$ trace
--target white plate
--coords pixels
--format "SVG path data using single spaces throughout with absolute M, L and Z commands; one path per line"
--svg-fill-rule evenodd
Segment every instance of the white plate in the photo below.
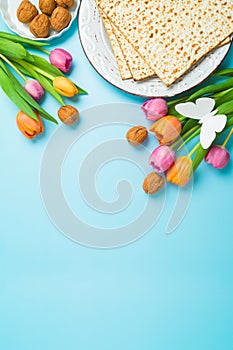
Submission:
M 79 34 L 83 49 L 89 61 L 99 74 L 106 80 L 120 89 L 132 94 L 145 97 L 171 97 L 186 91 L 199 84 L 209 76 L 220 64 L 225 57 L 230 47 L 230 43 L 217 49 L 206 55 L 204 59 L 194 66 L 189 72 L 184 75 L 175 83 L 168 87 L 157 77 L 149 78 L 141 82 L 137 82 L 132 79 L 123 81 L 120 76 L 119 71 L 110 44 L 97 8 L 95 4 L 94 0 L 84 0 L 80 5 L 78 22 L 79 26 Z
M 29 29 L 29 24 L 24 24 L 18 21 L 17 16 L 17 9 L 22 0 L 0 0 L 0 11 L 1 9 L 3 19 L 10 29 L 14 32 L 23 37 L 31 39 L 40 41 L 45 40 L 47 41 L 60 36 L 68 30 L 71 25 L 77 14 L 78 8 L 79 8 L 80 0 L 75 1 L 75 3 L 73 7 L 69 9 L 72 17 L 71 21 L 68 27 L 59 32 L 57 32 L 51 28 L 50 31 L 50 36 L 47 38 L 35 38 L 32 34 Z M 35 5 L 40 13 L 39 6 L 39 0 L 30 0 L 31 3 Z

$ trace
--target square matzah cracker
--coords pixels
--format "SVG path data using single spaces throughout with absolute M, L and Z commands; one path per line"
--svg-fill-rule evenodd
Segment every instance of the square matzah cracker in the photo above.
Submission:
M 196 62 L 211 50 L 217 46 L 233 32 L 233 0 L 225 0 L 151 0 L 99 0 L 99 5 L 108 17 L 125 37 L 141 55 L 149 65 L 168 86 L 176 80 L 182 75 Z
M 148 65 L 140 55 L 133 47 L 125 38 L 117 28 L 109 20 L 102 10 L 98 8 L 112 47 L 120 73 L 123 81 L 127 79 L 132 78 L 137 81 L 150 77 L 155 75 L 155 73 Z M 96 2 L 98 6 L 98 1 L 96 1 Z
M 124 56 L 131 73 L 134 80 L 139 81 L 155 75 L 155 73 L 149 66 L 141 56 L 134 48 L 125 38 L 114 24 L 112 22 L 112 27 L 115 35 L 122 50 L 122 52 Z
M 132 75 L 130 70 L 125 59 L 120 46 L 116 37 L 113 31 L 112 26 L 110 22 L 103 12 L 104 11 L 99 10 L 99 12 L 102 18 L 108 37 L 111 44 L 112 48 L 119 70 L 122 80 L 124 80 L 132 78 Z

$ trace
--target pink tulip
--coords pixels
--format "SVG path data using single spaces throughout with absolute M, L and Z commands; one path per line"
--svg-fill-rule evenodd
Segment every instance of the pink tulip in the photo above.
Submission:
M 228 163 L 230 159 L 230 155 L 226 148 L 218 145 L 213 145 L 205 157 L 205 161 L 209 164 L 211 164 L 214 168 L 221 169 L 225 167 Z
M 141 108 L 144 112 L 147 120 L 155 121 L 167 115 L 168 111 L 168 109 L 167 104 L 165 100 L 161 98 L 156 98 L 146 101 L 141 107 Z
M 167 146 L 162 145 L 158 147 L 152 152 L 152 153 L 149 159 L 149 163 L 153 168 L 156 171 L 161 173 L 166 171 L 167 170 L 171 167 L 175 160 L 175 153 L 173 149 Z
M 33 99 L 37 101 L 44 95 L 44 90 L 40 84 L 37 80 L 27 80 L 24 85 L 24 88 Z
M 55 66 L 63 72 L 68 72 L 72 64 L 72 57 L 69 52 L 66 51 L 60 48 L 58 48 L 51 51 L 49 57 L 51 64 Z

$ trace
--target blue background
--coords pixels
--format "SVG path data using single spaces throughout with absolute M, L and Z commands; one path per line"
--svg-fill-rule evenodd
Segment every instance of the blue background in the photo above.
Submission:
M 45 135 L 34 142 L 27 141 L 19 132 L 15 122 L 17 108 L 0 90 L 0 107 L 1 111 L 0 164 L 1 173 L 0 194 L 0 349 L 9 350 L 70 349 L 89 349 L 177 350 L 190 349 L 233 349 L 233 251 L 232 206 L 233 191 L 232 182 L 232 162 L 221 172 L 203 164 L 196 173 L 194 191 L 189 209 L 183 221 L 172 235 L 165 234 L 169 204 L 176 192 L 173 186 L 169 186 L 168 202 L 158 223 L 142 238 L 130 245 L 119 249 L 101 250 L 82 247 L 66 238 L 52 225 L 44 209 L 40 193 L 39 174 L 42 155 L 49 139 L 57 127 L 47 122 Z M 103 80 L 90 65 L 83 53 L 79 42 L 76 22 L 68 34 L 52 43 L 52 47 L 62 47 L 71 52 L 74 58 L 74 67 L 70 76 L 90 92 L 88 96 L 80 98 L 76 105 L 80 111 L 95 105 L 112 102 L 125 102 L 141 104 L 143 100 L 120 91 Z M 42 105 L 55 115 L 59 105 L 49 96 Z M 223 65 L 229 67 L 233 65 L 233 47 Z M 0 30 L 9 30 L 0 19 Z M 231 153 L 233 149 L 231 140 L 229 144 Z

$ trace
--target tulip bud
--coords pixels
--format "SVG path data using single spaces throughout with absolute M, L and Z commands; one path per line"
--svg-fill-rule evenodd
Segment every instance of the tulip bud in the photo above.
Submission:
M 64 106 L 62 106 L 58 111 L 58 116 L 63 123 L 69 126 L 71 126 L 78 122 L 78 120 L 79 114 L 77 109 L 72 106 L 68 105 Z
M 27 80 L 24 85 L 24 88 L 33 99 L 37 101 L 44 95 L 44 90 L 40 84 L 37 80 Z
M 173 143 L 177 138 L 179 135 L 181 131 L 182 127 L 181 123 L 179 119 L 173 116 L 165 116 L 156 122 L 151 126 L 149 130 L 153 132 L 154 132 L 155 136 L 158 140 L 161 145 L 169 145 Z
M 168 111 L 168 107 L 166 102 L 164 99 L 160 98 L 155 98 L 147 101 L 141 106 L 141 108 L 144 112 L 147 120 L 149 120 L 153 121 L 158 120 L 163 117 L 167 115 Z
M 166 176 L 166 180 L 175 184 L 179 185 L 183 187 L 187 184 L 190 179 L 192 175 L 192 161 L 190 157 L 186 156 L 181 156 L 176 159 L 174 164 L 169 168 Z
M 32 139 L 39 134 L 44 132 L 44 127 L 41 119 L 38 113 L 39 112 L 34 112 L 38 119 L 38 121 L 37 121 L 33 119 L 22 111 L 19 111 L 16 118 L 17 125 L 20 130 L 27 138 Z
M 175 154 L 174 150 L 167 146 L 162 146 L 164 145 L 157 147 L 152 153 L 149 159 L 149 163 L 153 168 L 156 171 L 161 173 L 164 172 L 169 169 L 174 162 L 175 158 Z
M 78 90 L 71 80 L 68 79 L 68 78 L 61 76 L 57 76 L 53 81 L 53 86 L 58 93 L 62 95 L 67 97 L 71 97 L 78 93 Z
M 226 148 L 218 145 L 213 145 L 208 152 L 205 157 L 205 161 L 209 164 L 211 164 L 214 168 L 221 169 L 225 167 L 228 163 L 230 159 L 230 155 Z
M 69 52 L 66 51 L 60 48 L 58 48 L 51 51 L 49 57 L 51 64 L 55 66 L 63 72 L 68 72 L 72 64 L 72 57 Z

